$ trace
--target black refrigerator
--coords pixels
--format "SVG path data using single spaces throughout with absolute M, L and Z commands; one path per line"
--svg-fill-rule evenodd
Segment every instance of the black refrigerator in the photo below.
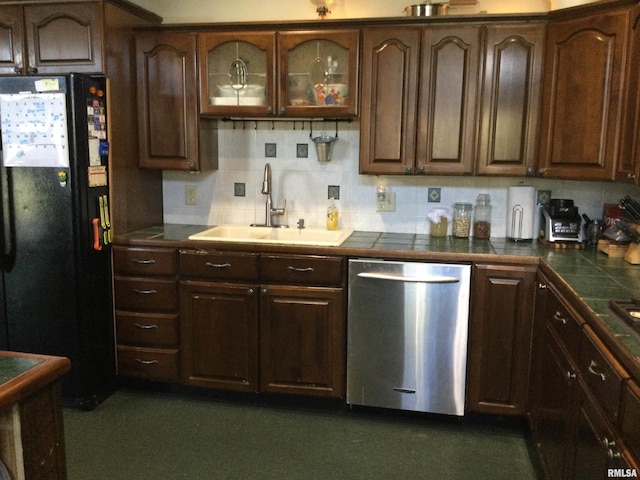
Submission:
M 1 190 L 0 218 L 1 239 L 0 349 L 68 357 L 71 362 L 71 371 L 61 379 L 64 403 L 90 410 L 112 393 L 115 387 L 116 377 L 111 276 L 111 225 L 109 211 L 108 164 L 109 154 L 107 104 L 107 82 L 106 77 L 72 74 L 61 76 L 0 77 Z

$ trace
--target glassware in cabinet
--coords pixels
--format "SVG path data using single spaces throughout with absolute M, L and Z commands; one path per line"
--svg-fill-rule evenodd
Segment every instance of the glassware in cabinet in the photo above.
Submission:
M 279 80 L 279 115 L 299 117 L 347 117 L 356 115 L 358 103 L 357 80 L 358 50 L 359 35 L 357 30 L 337 30 L 317 32 L 279 32 L 278 37 L 278 54 L 280 71 Z
M 274 114 L 275 98 L 275 32 L 238 33 L 227 32 L 223 33 L 207 33 L 199 35 L 200 81 L 200 109 L 203 114 L 238 116 L 270 116 Z

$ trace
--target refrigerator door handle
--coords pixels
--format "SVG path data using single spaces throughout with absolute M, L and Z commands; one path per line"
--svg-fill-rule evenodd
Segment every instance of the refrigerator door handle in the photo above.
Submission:
M 7 272 L 11 271 L 15 263 L 16 252 L 15 248 L 16 242 L 14 208 L 11 168 L 2 167 L 0 174 L 0 196 L 1 200 L 0 207 L 0 226 L 2 230 L 0 237 L 0 269 Z

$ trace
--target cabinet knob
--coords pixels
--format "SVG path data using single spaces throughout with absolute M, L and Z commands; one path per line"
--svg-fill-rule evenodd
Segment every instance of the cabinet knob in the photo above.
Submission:
M 546 176 L 545 175 L 545 169 L 541 169 L 543 168 L 537 170 L 537 176 L 542 177 Z
M 261 295 L 267 295 L 268 291 L 266 288 L 262 288 L 261 291 Z
M 28 67 L 27 69 L 27 73 L 30 75 L 34 75 L 38 73 L 38 69 L 35 67 Z
M 279 112 L 282 115 L 286 113 L 286 108 L 283 106 L 281 106 Z
M 575 380 L 576 379 L 576 375 L 574 372 L 568 371 L 566 373 L 566 379 L 569 381 Z
M 548 286 L 547 285 L 542 283 L 538 283 L 538 289 L 539 289 L 543 290 L 548 288 Z
M 252 296 L 255 292 L 253 288 L 248 288 L 247 290 L 247 294 L 248 296 Z
M 628 173 L 626 176 L 627 179 L 630 180 L 634 180 L 636 176 L 632 173 Z
M 529 176 L 533 176 L 535 174 L 535 170 L 531 167 L 527 167 L 526 171 L 526 175 Z
M 407 167 L 406 166 L 404 174 L 405 173 L 406 174 L 412 174 L 413 172 L 413 168 L 411 167 Z
M 21 74 L 22 73 L 22 69 L 21 66 L 15 66 L 14 68 L 14 72 L 17 74 Z
M 418 169 L 418 174 L 424 175 L 426 172 L 426 170 L 424 165 L 420 165 Z

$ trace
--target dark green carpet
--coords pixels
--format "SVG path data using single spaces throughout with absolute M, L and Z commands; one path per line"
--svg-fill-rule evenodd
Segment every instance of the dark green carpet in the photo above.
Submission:
M 237 400 L 211 396 L 124 390 L 112 396 L 92 412 L 64 409 L 69 480 L 226 479 L 301 479 L 305 480 L 448 479 L 533 480 L 537 478 L 522 431 L 510 426 L 489 426 L 456 419 L 361 409 L 350 410 L 339 406 L 324 408 L 306 404 L 296 405 L 294 400 L 276 402 Z

